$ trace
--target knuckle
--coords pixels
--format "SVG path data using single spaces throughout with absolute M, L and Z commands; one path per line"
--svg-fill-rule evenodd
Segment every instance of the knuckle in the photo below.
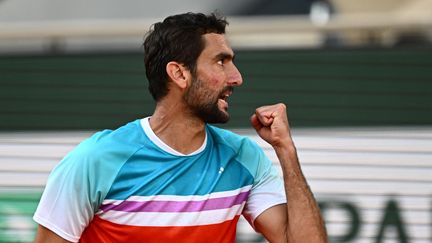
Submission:
M 283 103 L 278 103 L 277 106 L 282 109 L 286 109 L 286 105 Z

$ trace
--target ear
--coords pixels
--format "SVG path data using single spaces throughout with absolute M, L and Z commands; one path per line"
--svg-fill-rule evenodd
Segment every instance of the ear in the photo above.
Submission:
M 166 65 L 166 71 L 169 77 L 179 88 L 184 89 L 188 86 L 189 78 L 190 80 L 191 76 L 190 72 L 184 65 L 174 61 L 170 62 Z

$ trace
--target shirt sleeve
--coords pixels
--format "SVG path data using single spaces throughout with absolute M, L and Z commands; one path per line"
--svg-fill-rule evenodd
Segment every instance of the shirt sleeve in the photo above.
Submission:
M 286 203 L 287 201 L 282 178 L 281 177 L 272 164 L 270 160 L 256 143 L 248 141 L 247 155 L 243 155 L 248 158 L 250 170 L 254 176 L 254 182 L 243 212 L 244 217 L 255 230 L 254 223 L 255 219 L 262 213 L 269 208 L 277 205 Z
M 99 187 L 102 185 L 96 174 L 99 163 L 92 158 L 95 158 L 89 150 L 89 145 L 90 141 L 85 141 L 76 148 L 63 159 L 54 169 L 51 173 L 36 211 L 33 218 L 36 222 L 52 231 L 68 241 L 78 242 L 83 231 L 92 219 L 102 200 L 103 194 Z

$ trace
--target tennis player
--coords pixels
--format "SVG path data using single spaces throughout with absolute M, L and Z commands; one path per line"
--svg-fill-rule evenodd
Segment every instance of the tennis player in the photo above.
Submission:
M 310 243 L 326 243 L 325 228 L 316 202 L 302 173 L 290 131 L 285 104 L 260 106 L 251 117 L 251 124 L 258 134 L 274 148 L 283 172 L 283 181 L 259 146 L 249 139 L 210 124 L 224 123 L 229 120 L 229 99 L 233 94 L 234 88 L 242 84 L 243 78 L 234 63 L 234 53 L 225 36 L 226 19 L 213 14 L 187 13 L 168 17 L 164 21 L 154 24 L 146 37 L 144 44 L 146 74 L 149 81 L 149 90 L 156 102 L 156 108 L 151 116 L 133 121 L 115 130 L 105 130 L 95 134 L 81 143 L 60 162 L 51 173 L 34 217 L 39 225 L 35 242 L 152 242 L 163 243 L 224 242 L 235 243 L 237 221 L 242 214 L 253 228 L 271 242 Z

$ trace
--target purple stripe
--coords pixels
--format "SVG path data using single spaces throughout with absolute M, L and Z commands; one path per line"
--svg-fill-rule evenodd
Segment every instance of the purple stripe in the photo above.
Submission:
M 129 201 L 124 201 L 118 205 L 110 204 L 105 204 L 99 208 L 105 212 L 110 210 L 128 212 L 195 212 L 220 209 L 229 208 L 235 205 L 238 205 L 246 201 L 249 194 L 249 191 L 243 192 L 237 195 L 226 197 L 217 198 L 199 201 L 147 201 L 143 202 Z

